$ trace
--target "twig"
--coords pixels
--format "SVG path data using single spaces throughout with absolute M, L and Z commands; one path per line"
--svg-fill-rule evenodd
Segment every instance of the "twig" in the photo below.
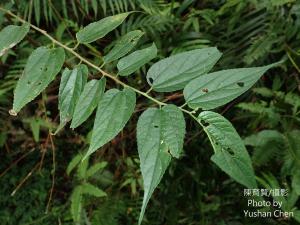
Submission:
M 50 205 L 52 199 L 53 193 L 55 183 L 55 179 L 56 163 L 55 146 L 51 135 L 50 136 L 49 135 L 51 144 L 52 152 L 52 160 L 53 164 L 52 177 L 52 183 L 51 187 L 48 201 L 45 213 L 46 214 L 48 213 Z
M 16 160 L 7 168 L 0 174 L 0 178 L 4 175 L 15 165 L 20 161 L 26 157 L 28 155 L 35 150 L 34 148 L 32 149 L 26 153 L 18 159 Z
M 11 194 L 11 196 L 14 196 L 15 194 L 25 182 L 25 181 L 29 179 L 29 178 L 38 167 L 40 163 L 37 163 L 34 167 L 21 181 L 13 191 Z

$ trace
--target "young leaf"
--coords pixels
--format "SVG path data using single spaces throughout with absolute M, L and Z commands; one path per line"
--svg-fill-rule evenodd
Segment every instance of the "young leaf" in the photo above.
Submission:
M 72 121 L 70 128 L 75 128 L 82 124 L 92 113 L 97 106 L 97 105 L 102 97 L 104 92 L 106 83 L 106 79 L 102 78 L 101 80 L 92 80 L 87 83 L 86 84 L 83 90 L 75 107 L 75 108 Z
M 81 189 L 83 194 L 87 194 L 97 197 L 104 197 L 108 195 L 102 190 L 89 183 L 85 183 L 81 185 Z
M 125 88 L 122 92 L 116 89 L 111 89 L 105 93 L 98 106 L 96 114 L 96 118 L 94 124 L 90 147 L 87 153 L 83 159 L 90 155 L 94 152 L 99 148 L 111 140 L 122 130 L 134 111 L 136 101 L 135 92 L 130 89 Z
M 68 68 L 65 69 L 62 75 L 59 90 L 59 100 L 60 122 L 60 127 L 65 125 L 67 122 L 71 120 L 74 112 L 75 106 L 77 102 L 82 91 L 83 87 L 87 81 L 88 69 L 86 65 L 78 65 L 80 66 L 76 66 L 73 70 L 69 70 Z
M 121 37 L 120 39 L 115 45 L 109 53 L 103 57 L 104 63 L 108 63 L 118 59 L 122 57 L 132 50 L 137 43 L 140 38 L 144 33 L 143 32 L 139 30 L 135 30 L 128 33 Z
M 96 22 L 91 23 L 78 32 L 76 33 L 76 37 L 79 43 L 90 43 L 105 36 L 108 33 L 113 30 L 121 24 L 129 14 L 130 13 L 123 13 L 116 15 L 107 17 L 100 20 Z
M 77 186 L 74 190 L 71 196 L 71 214 L 74 221 L 74 222 L 78 223 L 80 220 L 82 208 L 82 188 L 81 186 Z
M 183 145 L 185 133 L 185 122 L 184 117 L 182 112 L 177 106 L 173 105 L 167 105 L 162 108 L 162 123 L 163 139 L 169 150 L 171 155 L 174 157 L 179 158 L 180 155 L 183 149 Z
M 50 49 L 43 47 L 39 47 L 31 54 L 27 62 L 23 73 L 18 82 L 14 93 L 14 97 L 13 108 L 10 112 L 12 115 L 16 115 L 20 110 L 23 107 L 29 102 L 31 101 L 43 91 L 56 76 L 60 70 L 64 62 L 65 56 L 64 50 L 62 48 Z
M 91 166 L 88 170 L 86 175 L 87 177 L 88 178 L 92 176 L 100 170 L 101 170 L 107 166 L 107 162 L 99 162 L 101 163 L 97 163 Z
M 22 40 L 26 35 L 29 31 L 30 27 L 29 24 L 24 24 L 21 26 L 10 25 L 2 29 L 0 33 L 0 56 L 1 56 L 6 53 L 8 49 L 12 48 Z
M 170 162 L 171 156 L 168 152 L 167 146 L 165 144 L 163 140 L 162 115 L 162 111 L 158 109 L 153 108 L 149 108 L 140 116 L 137 125 L 137 140 L 138 150 L 141 166 L 141 170 L 143 178 L 144 184 L 144 195 L 142 207 L 139 218 L 138 224 L 141 224 L 145 211 L 147 205 L 154 190 L 158 185 Z
M 210 159 L 215 163 L 225 172 L 235 180 L 245 186 L 249 188 L 256 188 L 257 186 L 255 179 L 255 176 L 250 157 L 245 147 L 243 142 L 238 134 L 232 125 L 229 121 L 219 114 L 214 112 L 208 111 L 204 111 L 199 114 L 198 119 L 199 122 L 203 127 L 209 138 L 214 149 L 214 154 Z
M 261 67 L 234 69 L 224 70 L 208 74 L 203 75 L 189 82 L 184 89 L 184 97 L 189 107 L 193 108 L 201 108 L 206 110 L 215 108 L 223 105 L 229 102 L 248 90 L 267 70 L 274 66 L 273 64 L 267 66 Z
M 118 61 L 117 67 L 119 72 L 117 73 L 121 76 L 127 76 L 138 70 L 141 67 L 156 57 L 157 53 L 157 49 L 154 43 L 149 47 L 141 50 L 138 50 L 123 58 Z
M 169 92 L 178 90 L 183 89 L 186 84 L 191 80 L 199 76 L 208 72 L 215 64 L 221 56 L 221 54 L 216 47 L 210 47 L 208 48 L 198 49 L 185 52 L 174 55 L 164 59 L 158 62 L 151 66 L 147 73 L 147 79 L 148 83 L 152 86 L 155 91 L 162 92 Z

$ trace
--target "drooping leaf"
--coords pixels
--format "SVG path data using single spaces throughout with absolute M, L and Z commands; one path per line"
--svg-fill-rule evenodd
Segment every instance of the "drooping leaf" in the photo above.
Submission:
M 143 178 L 144 186 L 144 195 L 143 202 L 138 224 L 141 224 L 145 211 L 147 205 L 154 190 L 158 185 L 170 162 L 171 156 L 168 152 L 167 146 L 165 144 L 163 140 L 162 115 L 162 111 L 154 108 L 150 108 L 143 112 L 138 121 L 137 126 L 137 140 L 138 150 L 140 161 L 141 170 Z
M 135 92 L 130 89 L 126 88 L 122 91 L 115 89 L 111 89 L 105 93 L 98 106 L 96 114 L 96 118 L 94 124 L 90 147 L 87 153 L 84 158 L 90 155 L 94 152 L 99 148 L 111 140 L 122 130 L 134 111 L 136 99 Z
M 81 189 L 83 194 L 87 194 L 97 197 L 104 197 L 108 195 L 102 190 L 89 183 L 85 183 L 81 185 Z
M 60 122 L 60 126 L 64 126 L 67 122 L 71 120 L 75 109 L 75 106 L 78 100 L 83 88 L 87 81 L 88 69 L 86 65 L 77 65 L 73 70 L 69 70 L 67 67 L 62 74 L 59 90 L 59 102 Z
M 76 155 L 69 163 L 66 170 L 67 175 L 71 175 L 70 174 L 75 167 L 79 164 L 82 158 L 82 156 L 80 153 Z
M 126 34 L 120 38 L 120 39 L 115 45 L 109 53 L 103 57 L 104 62 L 107 63 L 111 62 L 120 58 L 127 54 L 127 53 L 133 49 L 138 42 L 140 38 L 144 33 L 142 31 L 138 30 L 134 30 Z
M 29 102 L 31 101 L 43 91 L 56 76 L 60 70 L 64 62 L 65 54 L 63 48 L 50 49 L 43 47 L 39 47 L 31 54 L 27 62 L 23 73 L 18 82 L 14 93 L 14 97 L 13 108 L 10 112 L 12 115 L 16 115 L 20 110 L 23 107 Z
M 88 169 L 87 174 L 87 178 L 92 176 L 100 170 L 101 170 L 107 166 L 107 162 L 99 162 L 101 163 L 97 163 L 93 165 Z
M 138 50 L 123 58 L 118 61 L 117 67 L 119 72 L 117 73 L 121 76 L 127 76 L 133 73 L 139 69 L 141 67 L 156 57 L 157 53 L 157 49 L 155 44 L 153 43 L 151 46 L 141 50 Z
M 81 186 L 77 186 L 74 190 L 71 196 L 71 214 L 74 221 L 74 222 L 78 223 L 80 221 L 82 208 L 82 188 Z
M 130 13 L 123 13 L 116 15 L 107 17 L 100 20 L 96 22 L 91 23 L 78 32 L 76 33 L 76 37 L 79 43 L 90 43 L 105 36 L 108 33 L 113 30 L 121 24 L 129 14 Z
M 75 107 L 75 108 L 72 121 L 70 128 L 75 128 L 82 124 L 92 113 L 97 106 L 104 93 L 106 83 L 106 79 L 102 78 L 101 80 L 92 80 L 87 83 L 86 84 L 83 90 Z
M 245 92 L 254 85 L 261 76 L 269 69 L 274 66 L 272 64 L 267 66 L 261 67 L 245 68 L 224 70 L 204 75 L 197 78 L 189 82 L 184 89 L 184 97 L 189 107 L 194 108 L 192 109 L 199 108 L 207 110 L 215 108 L 223 105 L 229 102 Z
M 179 158 L 180 155 L 183 149 L 184 138 L 185 134 L 185 122 L 184 117 L 182 112 L 177 106 L 173 105 L 167 105 L 162 108 L 162 121 L 163 125 L 162 129 L 163 133 L 163 140 L 168 148 L 172 156 Z
M 30 27 L 29 24 L 24 24 L 21 26 L 11 25 L 7 26 L 0 31 L 0 56 L 1 56 L 6 53 L 7 50 L 14 47 L 17 44 L 24 38 L 29 31 Z
M 257 185 L 255 180 L 255 176 L 250 157 L 245 147 L 243 142 L 238 134 L 232 125 L 229 121 L 219 114 L 214 112 L 208 111 L 204 111 L 199 114 L 198 119 L 199 122 L 203 127 L 209 138 L 214 149 L 214 154 L 210 159 L 215 163 L 225 172 L 235 180 L 245 186 L 249 188 L 255 188 Z
M 184 52 L 171 56 L 160 61 L 151 66 L 147 73 L 147 79 L 148 83 L 152 86 L 155 91 L 160 92 L 169 92 L 179 90 L 184 88 L 184 87 L 189 81 L 206 73 L 212 68 L 221 56 L 221 54 L 216 47 L 210 47 L 208 48 L 198 49 Z

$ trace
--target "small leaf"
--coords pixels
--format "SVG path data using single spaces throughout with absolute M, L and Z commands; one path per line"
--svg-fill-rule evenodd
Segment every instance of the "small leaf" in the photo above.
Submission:
M 68 176 L 69 176 L 72 171 L 80 162 L 82 158 L 82 155 L 81 154 L 77 154 L 70 162 L 68 165 L 66 172 Z
M 116 15 L 107 17 L 100 20 L 96 22 L 91 23 L 78 32 L 76 33 L 76 37 L 79 43 L 90 43 L 105 36 L 108 33 L 113 30 L 121 24 L 126 18 L 129 14 L 130 13 L 123 13 Z
M 182 112 L 177 106 L 173 105 L 167 105 L 162 108 L 162 113 L 163 119 L 162 117 L 163 125 L 163 139 L 165 142 L 170 152 L 173 157 L 179 158 L 180 155 L 183 149 L 183 145 L 185 133 L 185 122 L 184 117 Z
M 74 222 L 78 223 L 80 221 L 82 208 L 82 188 L 81 186 L 77 186 L 74 190 L 71 196 L 71 214 L 74 221 Z
M 117 67 L 119 72 L 117 73 L 121 76 L 127 76 L 133 73 L 139 69 L 141 67 L 156 57 L 157 53 L 157 49 L 154 43 L 149 47 L 141 50 L 138 50 L 123 58 L 118 61 Z
M 98 106 L 96 114 L 96 118 L 94 124 L 90 147 L 84 159 L 90 155 L 105 144 L 114 138 L 124 127 L 127 122 L 130 118 L 134 110 L 136 101 L 135 92 L 130 89 L 126 88 L 122 91 L 115 89 L 111 89 L 105 93 Z
M 158 109 L 153 108 L 149 108 L 140 116 L 137 125 L 137 140 L 138 150 L 140 161 L 141 170 L 143 178 L 144 184 L 144 195 L 142 207 L 139 218 L 139 224 L 141 224 L 145 211 L 147 205 L 153 192 L 159 183 L 169 164 L 172 156 L 168 153 L 168 149 L 163 140 L 162 117 L 162 111 Z
M 151 66 L 147 73 L 147 79 L 148 83 L 152 86 L 155 91 L 160 92 L 169 92 L 178 90 L 183 89 L 186 84 L 193 79 L 202 75 L 208 72 L 215 64 L 221 56 L 221 54 L 216 47 L 211 47 L 209 48 L 205 48 L 188 51 L 171 56 L 160 61 Z
M 104 197 L 108 195 L 102 190 L 89 183 L 85 183 L 81 185 L 82 191 L 83 194 L 87 194 L 97 197 Z
M 35 142 L 39 143 L 37 142 L 39 142 L 40 132 L 40 120 L 36 118 L 31 118 L 29 124 L 30 122 L 30 127 L 33 134 L 33 135 Z
M 224 70 L 208 74 L 203 75 L 189 82 L 184 89 L 184 97 L 189 107 L 194 108 L 192 109 L 199 108 L 207 110 L 215 108 L 223 105 L 229 102 L 245 92 L 254 85 L 261 76 L 269 69 L 275 65 L 273 64 L 267 66 L 261 67 L 234 69 Z
M 121 37 L 120 39 L 115 45 L 109 53 L 103 57 L 104 62 L 107 63 L 111 62 L 120 58 L 127 54 L 128 52 L 132 50 L 137 43 L 140 38 L 144 33 L 143 32 L 139 30 L 135 30 L 128 33 Z
M 82 124 L 92 113 L 97 106 L 104 93 L 106 83 L 106 79 L 102 78 L 101 80 L 92 80 L 87 83 L 86 84 L 83 90 L 75 107 L 75 108 L 72 121 L 70 128 L 75 128 Z
M 78 100 L 84 86 L 86 82 L 88 73 L 88 69 L 86 65 L 78 65 L 80 66 L 76 66 L 73 70 L 65 69 L 62 75 L 59 90 L 59 100 L 60 122 L 60 127 L 65 125 L 67 122 L 71 120 L 75 109 L 75 106 Z
M 199 114 L 198 119 L 199 122 L 203 127 L 209 138 L 214 149 L 215 154 L 210 159 L 215 163 L 225 172 L 235 180 L 245 186 L 249 188 L 256 188 L 257 186 L 255 179 L 255 176 L 250 157 L 245 147 L 243 142 L 238 134 L 232 125 L 229 121 L 219 114 L 214 112 L 208 111 L 204 111 Z
M 64 62 L 65 56 L 64 50 L 61 48 L 53 49 L 49 49 L 45 47 L 39 47 L 31 54 L 27 62 L 23 73 L 18 82 L 14 93 L 14 97 L 13 108 L 10 112 L 12 115 L 16 115 L 20 110 L 23 107 L 29 102 L 39 95 L 49 84 L 53 80 L 60 70 Z
M 88 178 L 92 176 L 100 170 L 101 170 L 107 166 L 107 162 L 99 162 L 101 163 L 97 163 L 90 167 L 87 172 L 87 178 Z
M 23 40 L 26 35 L 29 31 L 30 27 L 29 24 L 26 23 L 21 26 L 9 25 L 2 29 L 0 33 L 0 56 L 1 56 L 7 52 L 7 50 L 12 48 L 22 40 Z

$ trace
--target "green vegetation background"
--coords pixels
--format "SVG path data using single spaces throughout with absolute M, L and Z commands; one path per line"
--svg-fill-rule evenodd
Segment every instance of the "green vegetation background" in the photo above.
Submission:
M 266 65 L 279 60 L 284 60 L 281 68 L 264 76 L 254 88 L 218 111 L 231 121 L 244 139 L 252 158 L 261 188 L 285 188 L 289 190 L 289 196 L 284 200 L 285 210 L 295 211 L 295 219 L 251 219 L 243 217 L 243 209 L 247 209 L 247 200 L 243 195 L 243 187 L 232 180 L 210 161 L 212 150 L 207 139 L 197 124 L 188 120 L 184 156 L 172 163 L 151 200 L 146 213 L 144 224 L 155 225 L 171 225 L 182 224 L 187 225 L 300 224 L 299 204 L 300 184 L 300 133 L 299 129 L 300 87 L 300 0 L 186 0 L 182 1 L 142 0 L 1 0 L 1 5 L 36 25 L 46 30 L 57 39 L 65 43 L 72 42 L 75 33 L 81 26 L 110 15 L 130 11 L 135 11 L 124 24 L 94 45 L 80 48 L 80 53 L 90 60 L 95 62 L 110 49 L 111 45 L 120 35 L 135 29 L 141 29 L 146 33 L 145 38 L 140 42 L 140 46 L 154 41 L 158 47 L 161 58 L 184 51 L 216 45 L 224 54 L 216 69 Z M 68 164 L 74 156 L 85 149 L 93 123 L 91 119 L 80 128 L 73 131 L 68 128 L 53 138 L 53 145 L 49 137 L 48 128 L 58 124 L 57 96 L 59 83 L 58 79 L 37 99 L 15 118 L 7 115 L 12 103 L 13 89 L 30 53 L 35 48 L 47 41 L 33 31 L 26 40 L 2 57 L 0 63 L 0 225 L 46 224 L 73 224 L 70 213 L 70 196 L 75 186 L 81 182 L 75 174 L 67 175 L 66 170 Z M 110 143 L 91 157 L 90 165 L 100 161 L 109 163 L 106 168 L 92 177 L 91 182 L 107 192 L 108 198 L 86 198 L 83 203 L 84 211 L 82 224 L 102 225 L 127 225 L 136 223 L 142 201 L 141 177 L 135 139 L 135 129 L 138 116 L 150 103 L 139 97 L 136 111 L 126 128 Z M 132 85 L 147 91 L 145 79 L 146 67 L 126 80 Z M 180 92 L 168 94 L 157 94 L 157 98 L 169 100 L 179 105 L 183 104 Z M 0 13 L 0 27 L 13 23 L 12 19 Z M 48 204 L 53 172 L 55 172 L 55 184 L 50 204 Z M 55 167 L 53 171 L 53 146 L 55 147 Z M 111 88 L 114 83 L 107 83 Z

